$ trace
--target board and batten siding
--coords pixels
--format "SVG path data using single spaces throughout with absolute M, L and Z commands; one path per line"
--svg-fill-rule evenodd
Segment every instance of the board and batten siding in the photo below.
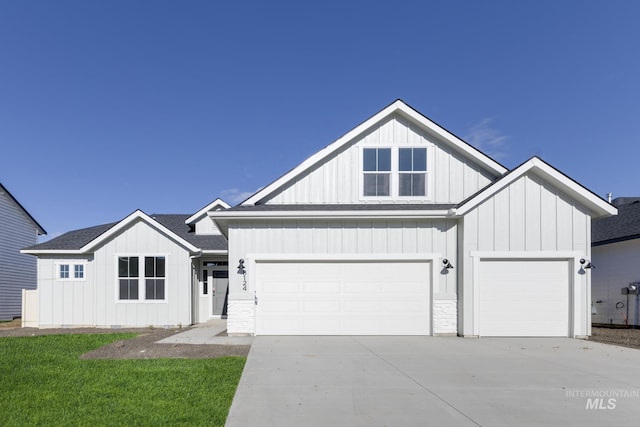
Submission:
M 43 328 L 66 326 L 95 326 L 95 293 L 96 283 L 92 257 L 71 255 L 60 256 L 40 255 L 38 259 L 38 270 L 39 326 Z M 84 265 L 85 280 L 58 279 L 59 269 L 59 264 L 68 264 L 70 268 L 70 276 L 74 277 L 73 265 L 78 264 Z
M 96 291 L 96 325 L 147 326 L 185 326 L 191 324 L 192 317 L 191 310 L 192 291 L 191 276 L 192 278 L 190 252 L 143 221 L 138 221 L 95 251 L 96 276 L 99 281 Z M 137 302 L 117 301 L 117 256 L 138 256 L 142 257 L 147 256 L 166 256 L 165 301 Z
M 9 320 L 21 315 L 21 309 L 22 289 L 35 290 L 37 286 L 37 278 L 36 274 L 37 264 L 36 258 L 31 255 L 21 254 L 19 250 L 37 243 L 37 229 L 33 222 L 15 203 L 6 193 L 0 191 L 0 320 Z
M 459 331 L 464 335 L 472 335 L 473 328 L 474 268 L 473 252 L 510 254 L 505 258 L 517 258 L 518 254 L 527 253 L 552 258 L 559 254 L 575 253 L 590 258 L 590 231 L 591 217 L 588 209 L 576 203 L 557 189 L 534 174 L 529 174 L 521 177 L 468 212 L 463 218 L 461 238 L 464 251 L 461 255 L 463 267 L 460 272 L 463 284 L 459 298 Z M 569 278 L 573 282 L 574 318 L 573 325 L 574 335 L 580 336 L 590 334 L 590 323 L 585 320 L 582 314 L 590 302 L 589 298 L 590 272 Z
M 126 326 L 137 327 L 190 325 L 192 320 L 191 307 L 192 298 L 191 281 L 192 274 L 190 252 L 143 221 L 137 221 L 101 246 L 86 258 L 85 281 L 65 281 L 57 280 L 57 264 L 80 262 L 84 258 L 61 256 L 57 257 L 41 256 L 39 261 L 40 327 L 71 326 L 96 326 L 101 327 Z M 166 256 L 165 301 L 118 301 L 117 266 L 118 256 Z M 142 296 L 144 290 L 144 278 L 140 277 L 140 291 Z
M 456 265 L 457 243 L 457 220 L 425 219 L 423 220 L 390 220 L 316 221 L 308 220 L 286 221 L 259 221 L 236 223 L 229 226 L 229 264 L 235 266 L 241 258 L 249 261 L 252 254 L 283 255 L 283 260 L 287 260 L 287 255 L 299 257 L 329 256 L 336 255 L 338 259 L 356 255 L 360 257 L 369 255 L 433 254 L 451 259 L 452 263 Z M 255 293 L 255 283 L 251 271 L 247 271 L 247 290 L 242 290 L 243 276 L 238 274 L 230 274 L 229 318 L 250 316 L 252 314 L 244 312 L 240 315 L 232 312 L 237 306 L 239 310 L 247 311 L 252 306 Z M 448 272 L 440 273 L 441 266 L 433 265 L 438 272 L 436 281 L 433 285 L 433 299 L 456 299 L 456 275 Z M 234 319 L 228 325 L 230 333 L 253 333 L 253 330 L 232 330 L 236 324 Z M 235 303 L 250 300 L 250 304 L 239 305 Z M 241 328 L 250 327 L 250 322 L 246 322 Z
M 413 198 L 409 199 L 400 199 L 402 203 L 458 203 L 488 185 L 495 177 L 455 152 L 435 138 L 398 116 L 394 115 L 362 135 L 317 165 L 298 177 L 286 187 L 280 189 L 265 201 L 269 204 L 342 204 L 365 203 L 391 203 L 394 199 L 382 198 L 375 200 L 371 198 L 363 199 L 361 195 L 361 165 L 362 147 L 428 147 L 428 186 L 433 192 L 428 199 Z

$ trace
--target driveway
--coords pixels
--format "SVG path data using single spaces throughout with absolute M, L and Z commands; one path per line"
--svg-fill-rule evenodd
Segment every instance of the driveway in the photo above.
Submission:
M 640 416 L 640 350 L 632 349 L 573 339 L 537 338 L 520 339 L 494 338 L 468 339 L 453 337 L 283 337 L 255 337 L 227 422 L 227 427 L 264 426 L 492 426 L 591 426 L 636 425 Z

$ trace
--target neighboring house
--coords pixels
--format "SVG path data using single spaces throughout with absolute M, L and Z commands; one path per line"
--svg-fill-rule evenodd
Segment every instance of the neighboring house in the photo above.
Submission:
M 36 289 L 36 260 L 32 257 L 20 253 L 20 249 L 26 246 L 36 244 L 39 235 L 47 234 L 43 228 L 2 184 L 0 184 L 0 320 L 10 320 L 21 316 L 22 289 Z
M 225 316 L 224 307 L 227 290 L 227 243 L 207 216 L 207 212 L 230 207 L 223 201 L 218 199 L 193 215 L 148 215 L 138 210 L 118 222 L 69 232 L 47 242 L 24 249 L 22 253 L 38 255 L 38 311 L 37 316 L 40 327 L 80 326 L 116 327 L 121 326 L 184 326 Z
M 620 197 L 611 202 L 618 208 L 618 216 L 600 219 L 593 222 L 592 227 L 592 252 L 593 264 L 597 267 L 592 273 L 592 323 L 603 324 L 626 325 L 640 326 L 640 306 L 640 197 Z
M 235 207 L 211 204 L 183 222 L 187 228 L 172 228 L 159 214 L 152 218 L 138 211 L 115 225 L 70 233 L 87 234 L 81 239 L 60 236 L 60 246 L 38 245 L 23 252 L 38 255 L 41 326 L 66 325 L 131 326 L 190 324 L 226 313 L 229 334 L 256 334 L 341 335 L 345 334 L 406 335 L 458 334 L 464 336 L 588 336 L 591 330 L 590 272 L 579 260 L 591 258 L 591 220 L 616 214 L 616 208 L 535 156 L 511 171 L 398 100 Z M 220 247 L 189 239 L 217 237 Z M 221 303 L 211 314 L 207 309 L 217 303 L 210 296 L 214 287 Z M 228 283 L 228 300 L 221 298 L 219 284 Z M 69 280 L 79 267 L 85 281 Z M 164 277 L 158 274 L 160 264 L 164 264 Z M 158 288 L 165 294 L 158 300 Z
M 209 213 L 229 242 L 229 265 L 241 267 L 230 273 L 227 329 L 230 334 L 259 334 L 337 335 L 348 334 L 404 335 L 458 334 L 464 336 L 589 336 L 591 323 L 590 274 L 579 262 L 591 258 L 591 219 L 615 215 L 616 208 L 535 156 L 511 171 L 398 100 L 233 208 Z

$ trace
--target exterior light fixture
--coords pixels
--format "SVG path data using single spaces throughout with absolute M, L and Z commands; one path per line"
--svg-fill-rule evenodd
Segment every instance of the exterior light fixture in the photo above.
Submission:
M 580 265 L 581 263 L 581 268 L 586 269 L 595 269 L 596 267 L 590 261 L 583 258 L 582 257 L 579 261 Z
M 239 262 L 239 264 L 237 268 L 237 273 L 242 275 L 246 274 L 246 272 L 244 264 L 244 259 L 240 259 Z
M 444 258 L 442 261 L 444 268 L 448 269 L 452 269 L 454 268 L 453 266 L 448 259 Z

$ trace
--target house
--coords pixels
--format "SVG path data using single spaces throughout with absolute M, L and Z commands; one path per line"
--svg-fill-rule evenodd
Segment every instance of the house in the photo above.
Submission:
M 21 316 L 22 289 L 36 289 L 36 260 L 32 257 L 20 253 L 20 249 L 28 245 L 32 245 L 36 243 L 39 235 L 45 235 L 46 231 L 2 184 L 0 184 L 0 320 L 11 320 Z
M 617 209 L 536 156 L 510 170 L 398 100 L 234 207 L 211 204 L 183 221 L 186 227 L 166 224 L 160 215 L 150 217 L 138 211 L 118 223 L 89 232 L 81 241 L 49 248 L 43 243 L 23 252 L 38 255 L 40 300 L 47 325 L 165 325 L 196 323 L 225 311 L 229 334 L 366 335 L 414 335 L 457 334 L 463 336 L 588 336 L 591 327 L 590 270 L 585 268 L 591 255 L 591 220 L 614 215 Z M 86 285 L 59 275 L 74 272 L 76 263 L 83 266 Z M 214 302 L 202 299 L 215 288 L 222 304 L 215 312 L 207 312 Z M 225 238 L 228 246 L 215 247 L 189 239 Z M 228 296 L 222 301 L 218 284 L 228 282 Z
M 638 263 L 640 259 L 640 197 L 621 197 L 613 200 L 612 204 L 618 208 L 618 216 L 593 220 L 592 229 L 592 253 L 593 263 L 597 268 L 592 271 L 592 322 L 598 324 L 640 326 L 640 267 Z
M 591 219 L 614 215 L 617 209 L 536 156 L 510 171 L 404 103 L 399 99 L 234 208 L 208 213 L 228 240 L 229 265 L 239 267 L 230 273 L 227 329 L 230 334 L 329 334 L 419 335 L 456 334 L 463 336 L 586 336 L 590 334 L 590 274 L 579 261 L 591 258 Z
M 38 256 L 38 307 L 31 317 L 38 318 L 38 327 L 94 326 L 103 327 L 136 326 L 184 326 L 224 316 L 224 307 L 227 289 L 227 243 L 207 215 L 208 212 L 230 207 L 224 201 L 217 199 L 193 215 L 147 215 L 139 209 L 118 222 L 69 232 L 49 241 L 23 249 L 24 253 Z

